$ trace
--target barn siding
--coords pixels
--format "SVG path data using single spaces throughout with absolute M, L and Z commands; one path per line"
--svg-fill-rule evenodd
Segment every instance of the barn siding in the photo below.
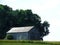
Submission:
M 28 33 L 26 32 L 21 32 L 23 33 L 16 34 L 18 35 L 17 38 L 19 40 L 28 40 Z
M 26 32 L 22 32 L 18 33 L 7 33 L 13 36 L 14 40 L 28 40 L 28 33 Z
M 29 39 L 32 40 L 40 40 L 40 35 L 39 31 L 35 28 L 34 28 L 30 30 L 29 33 Z

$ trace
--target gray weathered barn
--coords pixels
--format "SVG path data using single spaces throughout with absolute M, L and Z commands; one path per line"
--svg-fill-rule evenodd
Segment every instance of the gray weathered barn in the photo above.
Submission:
M 8 31 L 7 34 L 9 34 L 13 36 L 14 40 L 40 40 L 40 35 L 38 30 L 36 30 L 38 29 L 33 26 L 29 26 L 27 27 L 18 27 L 10 28 L 12 29 Z

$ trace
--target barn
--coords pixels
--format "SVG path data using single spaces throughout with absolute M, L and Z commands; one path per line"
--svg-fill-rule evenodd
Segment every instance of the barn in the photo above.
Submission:
M 8 35 L 12 35 L 14 40 L 40 40 L 40 35 L 38 30 L 36 30 L 38 29 L 33 26 L 27 26 L 25 27 L 14 27 L 10 29 L 7 33 Z

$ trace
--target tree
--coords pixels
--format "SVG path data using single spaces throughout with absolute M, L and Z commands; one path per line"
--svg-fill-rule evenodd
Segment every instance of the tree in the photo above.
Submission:
M 42 25 L 43 25 L 44 29 L 44 36 L 49 34 L 49 29 L 48 29 L 50 25 L 47 21 L 44 21 Z
M 41 21 L 37 22 L 37 24 L 35 26 L 38 30 L 40 33 L 40 40 L 43 40 L 43 37 L 49 34 L 49 29 L 48 29 L 50 25 L 47 21 L 45 21 L 42 23 L 39 22 Z
M 34 14 L 32 11 L 32 10 L 29 9 L 25 10 L 20 9 L 22 10 L 12 10 L 12 8 L 10 8 L 10 7 L 6 5 L 1 5 L 0 3 L 0 39 L 4 39 L 6 35 L 6 33 L 10 28 L 15 27 L 29 26 L 35 26 L 39 29 L 40 35 L 41 36 L 46 36 L 49 32 L 48 28 L 49 26 L 48 22 L 46 21 L 45 20 L 42 24 L 41 21 L 41 17 L 38 16 L 38 14 Z M 45 29 L 44 30 L 44 28 L 45 28 Z M 45 30 L 46 30 L 46 31 L 45 32 Z M 42 38 L 41 37 L 41 39 L 42 39 Z
M 10 9 L 9 7 L 5 5 L 6 6 L 0 5 L 0 39 L 3 39 L 5 37 L 7 29 L 8 31 L 10 27 L 10 24 L 8 24 L 10 16 L 11 16 L 9 12 L 11 11 L 11 7 Z
M 36 21 L 39 16 L 37 18 L 37 14 L 35 15 L 33 14 L 31 10 L 27 9 L 29 10 L 12 10 L 12 8 L 11 8 L 6 5 L 0 5 L 0 39 L 3 39 L 5 37 L 6 33 L 11 27 L 15 27 L 26 26 L 30 26 L 35 25 L 37 21 Z

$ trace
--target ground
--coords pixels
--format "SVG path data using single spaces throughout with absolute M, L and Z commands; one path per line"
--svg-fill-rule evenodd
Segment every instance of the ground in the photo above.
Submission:
M 54 42 L 42 41 L 35 41 L 37 40 L 31 41 L 25 41 L 27 40 L 23 41 L 13 40 L 0 40 L 0 45 L 60 45 L 60 42 L 55 42 L 54 40 Z

